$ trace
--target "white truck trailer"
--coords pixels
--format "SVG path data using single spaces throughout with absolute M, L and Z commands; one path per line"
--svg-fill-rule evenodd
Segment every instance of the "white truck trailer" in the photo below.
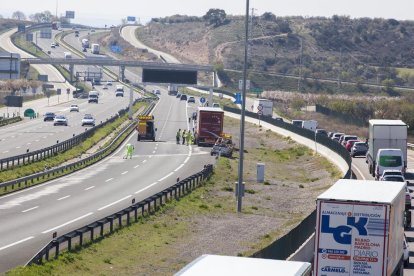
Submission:
M 92 54 L 99 54 L 100 50 L 100 45 L 95 43 L 91 45 L 91 50 Z
M 403 247 L 404 237 L 403 220 L 405 196 L 405 183 L 400 182 L 353 180 L 341 179 L 330 188 L 319 196 L 316 201 L 317 207 L 314 264 L 314 276 L 349 275 L 368 275 L 379 276 L 402 275 L 403 271 Z
M 81 44 L 82 42 L 82 47 L 85 48 L 89 48 L 90 44 L 89 46 L 89 40 L 85 38 L 86 39 L 82 39 Z
M 403 154 L 403 170 L 405 171 L 407 167 L 407 131 L 408 127 L 403 121 L 399 120 L 382 120 L 374 119 L 369 121 L 369 129 L 368 152 L 366 157 L 366 161 L 368 165 L 369 169 L 369 173 L 373 176 L 375 176 L 375 168 L 378 160 L 376 160 L 377 154 L 379 149 L 400 149 Z
M 284 276 L 311 276 L 311 264 L 306 262 L 287 261 L 281 260 L 266 259 L 247 257 L 219 256 L 218 255 L 202 255 L 186 266 L 174 275 L 179 276 L 227 276 L 231 275 L 244 276 L 258 275 L 263 276 L 273 276 L 277 275 Z
M 259 113 L 259 111 L 261 112 L 261 116 L 267 116 L 272 117 L 273 113 L 273 103 L 271 100 L 265 99 L 256 99 L 255 101 L 254 99 L 253 110 L 252 112 Z
M 312 131 L 315 132 L 318 126 L 318 122 L 315 120 L 304 120 L 302 123 L 302 128 L 304 128 Z

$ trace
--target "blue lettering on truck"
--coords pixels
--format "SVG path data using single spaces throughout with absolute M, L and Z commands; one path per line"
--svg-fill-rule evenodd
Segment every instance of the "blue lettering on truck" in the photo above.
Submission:
M 333 237 L 336 242 L 342 244 L 351 244 L 352 238 L 350 233 L 353 226 L 357 230 L 360 236 L 366 236 L 368 235 L 366 227 L 369 218 L 364 217 L 360 217 L 356 222 L 356 218 L 351 216 L 347 218 L 347 225 L 343 225 L 335 227 L 330 227 L 330 215 L 322 215 L 321 224 L 321 233 L 329 233 L 333 234 Z

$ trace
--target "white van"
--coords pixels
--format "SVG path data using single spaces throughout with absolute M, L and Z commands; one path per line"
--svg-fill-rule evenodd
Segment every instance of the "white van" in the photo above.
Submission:
M 115 96 L 118 97 L 118 96 L 123 97 L 124 95 L 124 86 L 122 85 L 116 85 L 116 87 Z
M 404 159 L 403 152 L 399 149 L 379 149 L 377 153 L 376 159 L 375 178 L 377 181 L 383 173 L 384 170 L 398 170 L 404 173 Z

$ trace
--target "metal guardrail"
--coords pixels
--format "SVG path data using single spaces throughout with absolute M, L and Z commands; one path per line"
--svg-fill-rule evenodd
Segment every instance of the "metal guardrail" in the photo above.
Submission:
M 16 117 L 1 119 L 0 120 L 0 127 L 3 126 L 17 122 L 21 121 L 23 119 L 19 116 L 16 116 Z
M 43 159 L 48 158 L 57 154 L 65 151 L 79 144 L 84 141 L 91 136 L 92 136 L 95 131 L 114 121 L 119 117 L 127 113 L 129 109 L 129 107 L 120 110 L 116 115 L 111 117 L 104 122 L 102 122 L 94 127 L 89 129 L 82 133 L 62 142 L 59 142 L 55 145 L 51 146 L 38 150 L 15 156 L 0 159 L 0 171 L 10 169 L 17 166 L 24 165 L 42 160 Z M 141 99 L 134 100 L 134 104 L 141 100 Z
M 188 194 L 193 190 L 201 185 L 204 181 L 210 177 L 213 171 L 213 165 L 206 165 L 203 170 L 197 173 L 146 199 L 137 203 L 132 202 L 131 206 L 113 214 L 70 232 L 56 238 L 51 241 L 30 260 L 26 265 L 41 264 L 44 260 L 48 261 L 53 254 L 55 259 L 66 247 L 69 252 L 74 248 L 76 244 L 81 247 L 88 242 L 92 242 L 97 239 L 101 239 L 119 229 L 123 227 L 131 224 L 131 220 L 137 223 L 139 219 L 156 211 L 166 203 L 172 200 L 180 198 Z
M 112 142 L 106 147 L 88 157 L 78 161 L 52 169 L 37 173 L 17 179 L 1 183 L 0 184 L 0 188 L 4 187 L 4 191 L 7 191 L 7 188 L 11 186 L 12 190 L 16 186 L 20 188 L 22 185 L 26 186 L 32 184 L 36 181 L 44 180 L 45 178 L 56 177 L 60 176 L 66 173 L 78 170 L 94 163 L 102 159 L 115 151 L 116 148 L 113 147 L 120 137 L 126 133 L 129 134 L 123 138 L 125 139 L 135 128 L 136 124 L 136 120 L 133 120 L 128 126 L 124 128 Z M 148 115 L 154 107 L 156 103 L 151 103 L 149 107 L 141 115 Z

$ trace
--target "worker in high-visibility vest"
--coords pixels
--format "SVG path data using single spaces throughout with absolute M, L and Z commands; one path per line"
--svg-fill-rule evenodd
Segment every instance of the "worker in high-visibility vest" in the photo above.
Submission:
M 176 143 L 179 144 L 180 144 L 181 130 L 182 129 L 179 129 L 176 134 Z
M 191 131 L 188 131 L 186 135 L 186 137 L 187 145 L 191 145 L 192 143 L 192 136 Z
M 126 146 L 126 154 L 125 158 L 126 160 L 129 156 L 131 160 L 132 159 L 132 155 L 134 150 L 134 146 L 132 144 L 128 143 Z

